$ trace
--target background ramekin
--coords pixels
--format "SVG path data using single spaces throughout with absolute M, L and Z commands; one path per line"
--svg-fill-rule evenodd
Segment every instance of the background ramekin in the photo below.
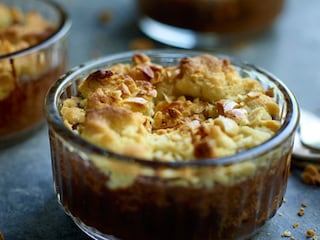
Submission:
M 285 7 L 285 0 L 270 0 L 262 2 L 258 0 L 190 0 L 186 1 L 176 0 L 164 0 L 160 1 L 140 0 L 136 0 L 139 13 L 139 27 L 147 36 L 162 43 L 177 47 L 192 49 L 215 49 L 222 46 L 231 45 L 240 41 L 251 41 L 269 29 L 280 15 Z
M 46 100 L 47 119 L 49 126 L 49 131 L 55 188 L 59 202 L 80 228 L 89 235 L 97 239 L 200 239 L 241 239 L 251 236 L 273 216 L 281 204 L 285 193 L 290 164 L 290 160 L 294 136 L 299 121 L 299 108 L 295 97 L 281 81 L 267 72 L 249 64 L 241 63 L 232 59 L 232 63 L 241 75 L 256 79 L 266 88 L 274 88 L 274 98 L 281 108 L 281 128 L 271 139 L 256 147 L 229 157 L 173 163 L 147 161 L 117 154 L 100 148 L 89 143 L 71 131 L 64 125 L 59 112 L 64 99 L 77 94 L 77 86 L 90 72 L 118 63 L 131 63 L 131 56 L 136 52 L 128 52 L 98 59 L 84 64 L 73 69 L 59 79 L 49 90 Z M 182 57 L 199 55 L 198 52 L 159 50 L 143 51 L 156 63 L 164 65 L 176 65 Z
M 17 74 L 16 78 L 19 83 L 11 93 L 5 98 L 0 100 L 0 146 L 5 146 L 13 143 L 27 136 L 34 130 L 38 128 L 40 124 L 44 122 L 45 117 L 44 110 L 44 101 L 46 93 L 49 87 L 65 70 L 67 63 L 67 50 L 66 37 L 71 26 L 71 22 L 63 8 L 51 1 L 45 0 L 5 0 L 0 2 L 9 7 L 13 7 L 19 9 L 24 13 L 34 11 L 40 13 L 47 21 L 55 26 L 55 31 L 49 37 L 37 44 L 22 50 L 0 56 L 0 64 L 11 62 L 14 68 L 15 62 L 22 61 L 26 61 L 30 58 L 37 59 L 45 63 L 38 71 L 31 74 Z M 25 66 L 26 68 L 35 66 Z

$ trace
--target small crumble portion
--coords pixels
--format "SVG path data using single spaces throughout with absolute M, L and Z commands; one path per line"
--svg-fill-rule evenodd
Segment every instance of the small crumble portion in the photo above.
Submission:
M 308 229 L 306 232 L 306 236 L 307 238 L 311 238 L 314 237 L 316 233 L 315 230 L 311 229 Z
M 304 169 L 303 173 L 301 174 L 301 178 L 303 182 L 307 184 L 316 186 L 320 186 L 320 165 L 310 164 L 308 164 Z
M 129 156 L 165 161 L 181 161 L 229 156 L 261 144 L 273 136 L 280 129 L 279 112 L 279 107 L 273 98 L 273 89 L 264 89 L 262 85 L 254 79 L 241 77 L 227 59 L 219 59 L 211 55 L 205 55 L 184 58 L 175 66 L 163 66 L 152 62 L 148 56 L 141 54 L 135 54 L 132 59 L 132 64 L 116 64 L 106 69 L 98 70 L 87 77 L 79 87 L 79 96 L 74 96 L 64 101 L 61 113 L 66 126 L 90 142 L 106 149 Z

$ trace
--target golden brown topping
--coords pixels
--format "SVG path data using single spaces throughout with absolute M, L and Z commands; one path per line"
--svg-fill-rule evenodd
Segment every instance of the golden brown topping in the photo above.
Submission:
M 308 164 L 305 168 L 302 174 L 301 175 L 302 181 L 307 184 L 318 186 L 320 186 L 320 166 L 318 165 L 312 164 Z
M 241 77 L 227 60 L 222 60 L 210 55 L 203 55 L 191 58 L 185 58 L 176 66 L 163 66 L 153 63 L 147 55 L 137 54 L 132 57 L 133 64 L 117 64 L 106 69 L 97 71 L 88 76 L 79 86 L 80 98 L 69 99 L 75 102 L 72 106 L 67 100 L 61 111 L 66 124 L 92 143 L 116 152 L 149 159 L 157 159 L 165 161 L 179 161 L 203 158 L 214 158 L 232 155 L 241 150 L 253 147 L 263 142 L 272 136 L 281 127 L 278 118 L 278 106 L 271 97 L 264 95 L 266 91 L 257 81 Z M 75 118 L 69 116 L 71 111 L 75 111 Z M 80 119 L 77 125 L 75 119 Z
M 147 64 L 149 63 L 150 65 L 150 61 L 149 57 L 145 56 L 147 55 L 141 54 L 136 54 L 132 57 L 132 61 L 134 65 L 138 65 Z
M 113 74 L 113 72 L 109 70 L 99 70 L 89 75 L 88 80 L 88 81 L 92 81 L 102 79 L 100 80 L 111 77 Z

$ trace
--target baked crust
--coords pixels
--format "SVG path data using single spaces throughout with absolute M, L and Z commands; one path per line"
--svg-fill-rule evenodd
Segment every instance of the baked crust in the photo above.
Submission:
M 61 112 L 65 125 L 92 143 L 115 152 L 136 157 L 166 161 L 182 161 L 229 156 L 262 143 L 274 135 L 279 129 L 279 107 L 273 98 L 272 89 L 264 89 L 260 83 L 253 79 L 241 77 L 228 60 L 205 54 L 200 56 L 183 58 L 177 66 L 163 66 L 152 63 L 148 56 L 141 54 L 137 54 L 132 57 L 132 65 L 126 64 L 116 64 L 107 69 L 99 70 L 89 75 L 79 86 L 79 95 L 66 100 L 63 105 Z

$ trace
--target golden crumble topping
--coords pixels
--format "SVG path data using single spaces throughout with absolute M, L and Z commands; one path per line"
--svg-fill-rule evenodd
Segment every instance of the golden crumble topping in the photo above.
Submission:
M 87 77 L 79 86 L 79 95 L 65 100 L 61 112 L 65 125 L 92 143 L 115 152 L 136 157 L 166 161 L 179 161 L 228 156 L 260 144 L 270 138 L 280 128 L 279 115 L 279 107 L 273 98 L 272 90 L 263 88 L 259 82 L 253 79 L 241 77 L 228 60 L 220 59 L 206 54 L 195 57 L 183 58 L 176 66 L 163 66 L 152 62 L 148 56 L 141 54 L 137 54 L 132 57 L 132 64 L 117 64 L 105 69 L 96 71 Z
M 40 42 L 45 39 L 53 33 L 55 27 L 50 24 L 37 12 L 30 12 L 24 13 L 16 8 L 8 7 L 0 2 L 0 56 L 16 52 L 23 49 L 30 47 Z M 43 71 L 46 67 L 44 56 L 36 54 L 28 54 L 28 55 L 15 58 L 11 60 L 8 59 L 0 60 L 0 77 L 1 81 L 0 88 L 0 100 L 4 99 L 9 96 L 12 91 L 19 85 L 18 76 L 22 74 L 25 76 L 33 76 L 38 73 Z
M 320 186 L 320 166 L 315 164 L 308 164 L 304 169 L 301 175 L 301 178 L 303 182 L 307 184 L 316 186 Z

